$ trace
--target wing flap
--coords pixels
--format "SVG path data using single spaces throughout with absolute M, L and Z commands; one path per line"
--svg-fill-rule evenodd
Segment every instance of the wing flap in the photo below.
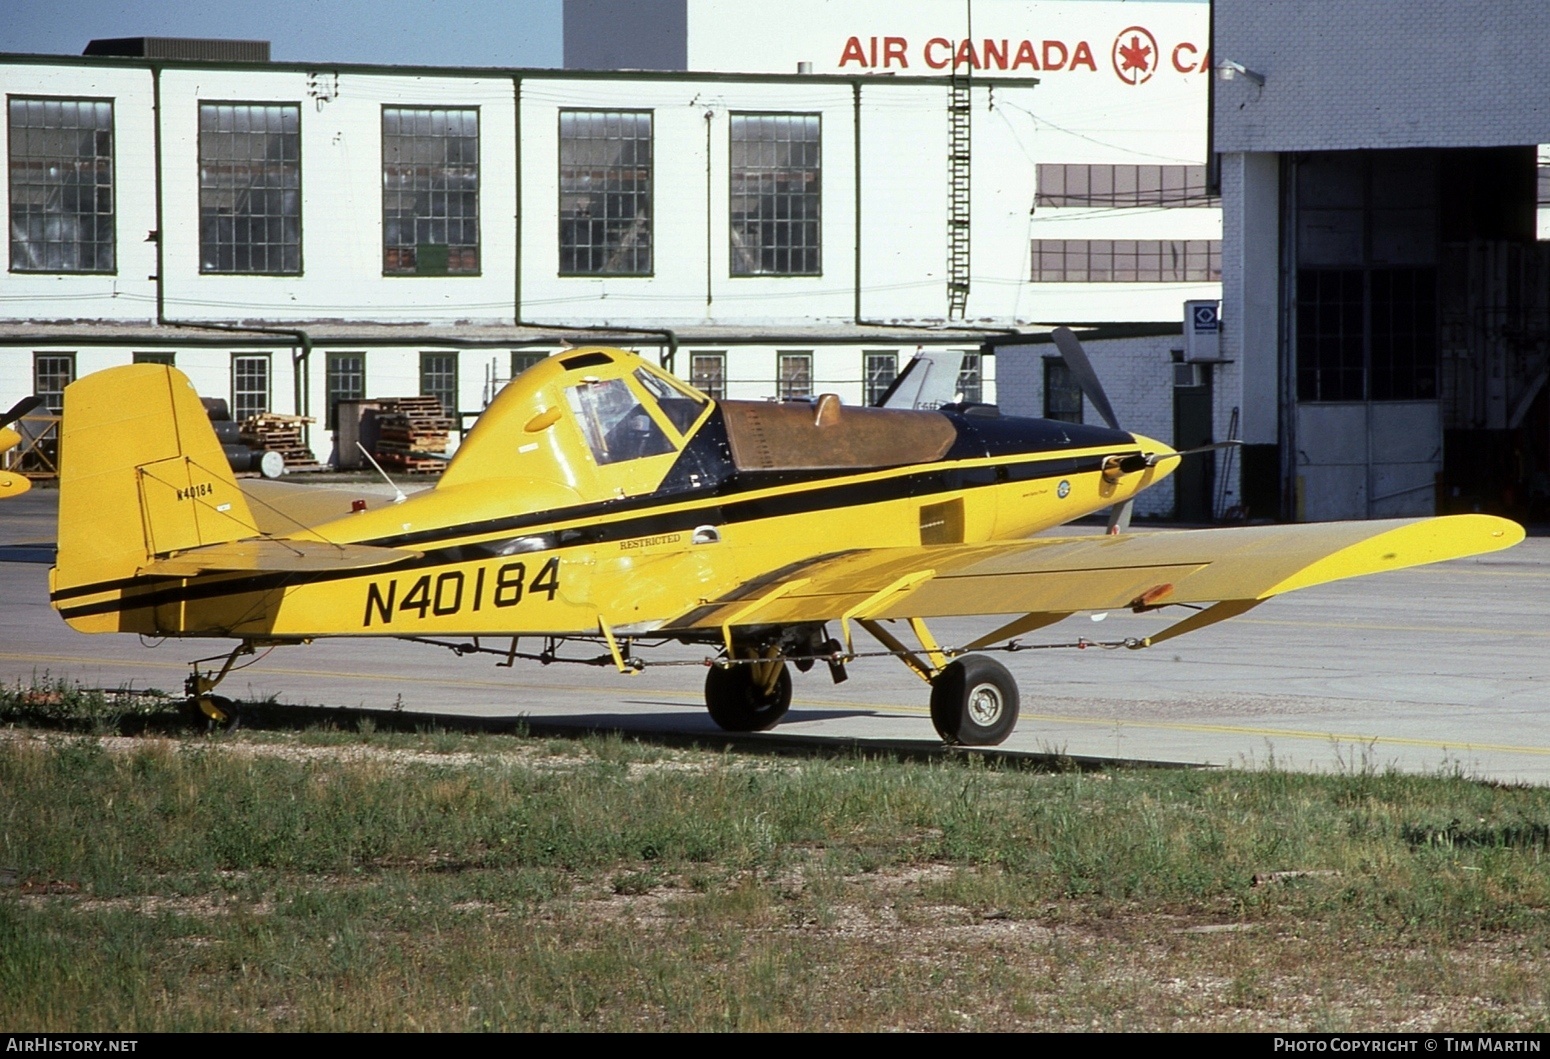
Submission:
M 358 545 L 336 545 L 317 541 L 260 538 L 216 544 L 191 549 L 151 561 L 140 569 L 140 574 L 176 577 L 191 577 L 209 573 L 251 573 L 318 572 L 371 569 L 419 557 L 418 552 Z
M 1490 552 L 1517 544 L 1525 535 L 1518 524 L 1489 515 L 1465 515 L 1430 519 L 1268 526 L 884 549 L 846 553 L 785 572 L 782 578 L 747 587 L 683 616 L 668 629 L 713 628 L 731 620 L 740 625 L 831 621 L 847 615 L 875 619 L 1118 609 L 1136 603 L 1210 603 L 1227 600 L 1251 601 L 1331 581 Z M 800 582 L 784 593 L 775 591 L 787 582 Z M 749 606 L 763 596 L 767 603 Z

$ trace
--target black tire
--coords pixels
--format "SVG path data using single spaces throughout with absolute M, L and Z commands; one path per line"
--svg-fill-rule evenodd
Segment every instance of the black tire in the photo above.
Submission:
M 1005 666 L 987 656 L 967 655 L 951 663 L 933 680 L 930 704 L 933 725 L 947 743 L 972 746 L 992 746 L 1001 744 L 1015 728 L 1019 710 L 1019 692 L 1014 678 Z
M 203 710 L 197 698 L 188 700 L 185 709 L 192 723 L 199 729 L 208 733 L 232 733 L 240 727 L 241 721 L 240 709 L 234 701 L 220 695 L 206 695 L 212 705 L 224 716 L 224 720 L 212 717 Z
M 792 680 L 786 664 L 782 663 L 780 672 L 773 691 L 767 693 L 754 681 L 754 665 L 738 664 L 725 667 L 713 666 L 708 670 L 705 685 L 705 700 L 712 719 L 724 730 L 735 732 L 765 731 L 774 727 L 788 710 L 792 695 Z

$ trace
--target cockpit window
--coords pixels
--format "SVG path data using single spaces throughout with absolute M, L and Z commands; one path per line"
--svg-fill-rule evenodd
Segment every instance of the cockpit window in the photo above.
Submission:
M 566 388 L 567 398 L 597 463 L 602 465 L 672 452 L 675 447 L 623 379 L 610 379 Z
M 698 418 L 708 401 L 703 395 L 672 385 L 667 381 L 642 369 L 637 368 L 634 373 L 636 379 L 657 401 L 663 412 L 680 434 L 686 433 Z

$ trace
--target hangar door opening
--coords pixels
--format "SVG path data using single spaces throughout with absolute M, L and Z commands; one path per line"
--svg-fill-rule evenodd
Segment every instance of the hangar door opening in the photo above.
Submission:
M 1536 150 L 1527 148 L 1322 152 L 1288 157 L 1285 177 L 1286 237 L 1283 423 L 1289 435 L 1283 481 L 1288 505 L 1301 520 L 1397 517 L 1456 510 L 1485 510 L 1528 518 L 1550 464 L 1550 424 L 1541 422 L 1550 298 L 1550 257 L 1535 239 Z
M 1435 152 L 1423 151 L 1316 152 L 1290 161 L 1288 234 L 1295 267 L 1288 270 L 1293 378 L 1291 504 L 1299 520 L 1354 519 L 1429 514 L 1435 509 L 1435 484 L 1443 456 L 1441 409 L 1437 397 L 1437 188 Z

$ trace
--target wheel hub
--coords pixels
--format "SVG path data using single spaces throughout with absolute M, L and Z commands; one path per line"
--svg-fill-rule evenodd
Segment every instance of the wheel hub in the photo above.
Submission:
M 990 683 L 983 683 L 974 687 L 967 696 L 967 712 L 975 724 L 986 727 L 994 725 L 1001 715 L 1004 705 L 1001 691 Z

